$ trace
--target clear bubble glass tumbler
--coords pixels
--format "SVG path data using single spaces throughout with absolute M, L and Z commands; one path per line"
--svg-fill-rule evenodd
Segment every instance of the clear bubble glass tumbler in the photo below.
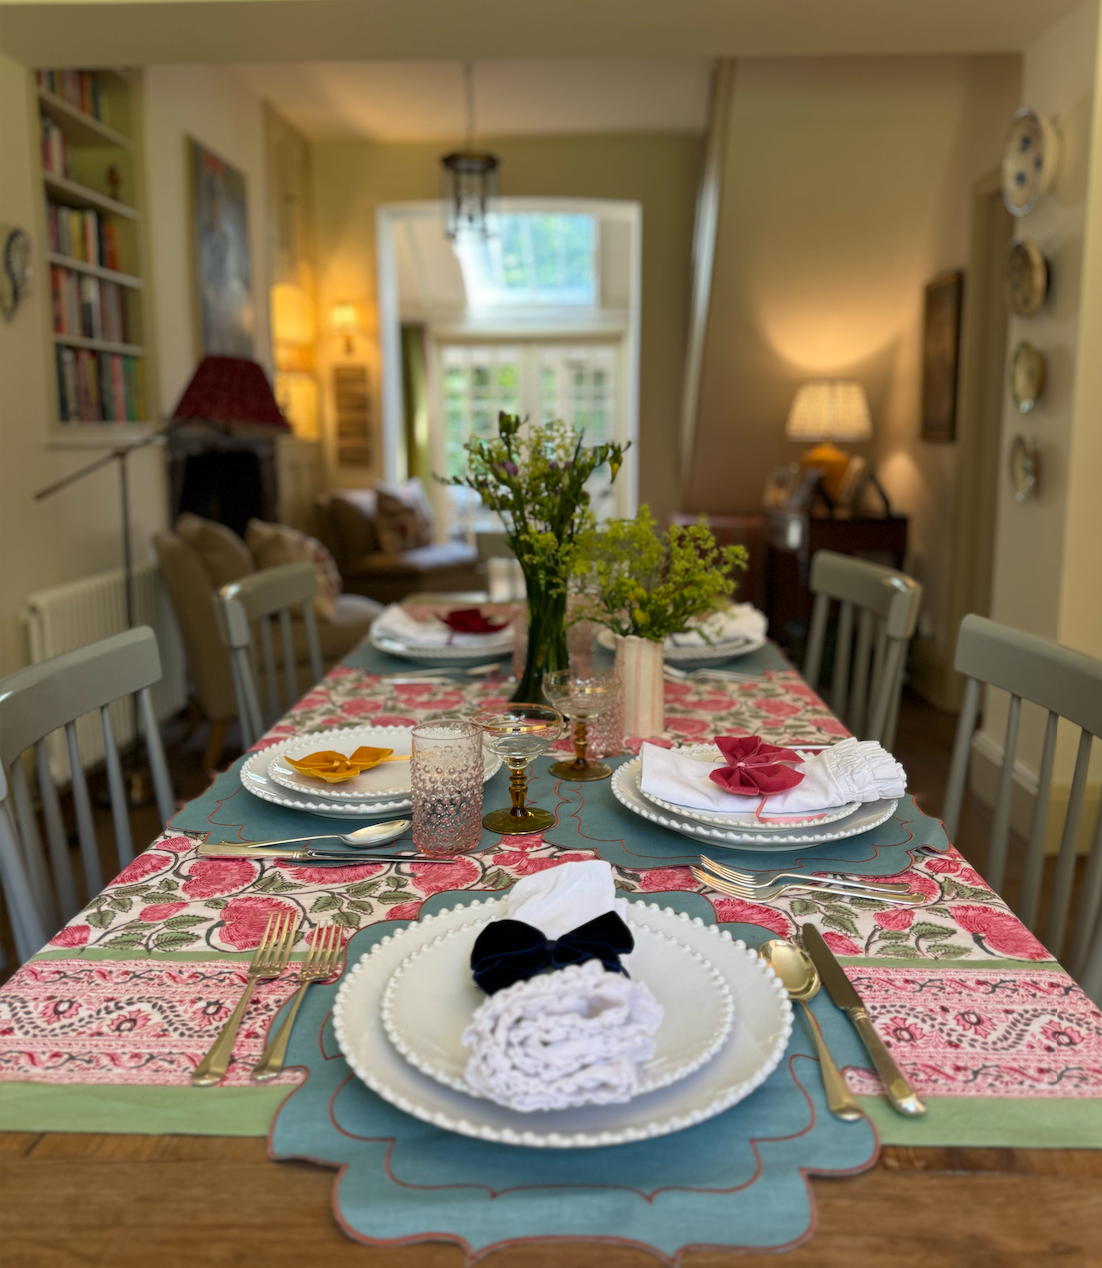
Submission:
M 481 838 L 484 763 L 482 728 L 465 720 L 439 719 L 425 722 L 413 728 L 411 771 L 412 793 L 412 839 L 418 850 L 427 855 L 447 855 L 465 852 L 477 847 Z

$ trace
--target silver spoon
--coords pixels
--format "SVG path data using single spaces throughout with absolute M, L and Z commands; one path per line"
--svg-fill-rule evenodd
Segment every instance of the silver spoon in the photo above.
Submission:
M 399 819 L 365 826 L 347 834 L 327 833 L 315 833 L 308 836 L 258 841 L 239 842 L 233 843 L 255 847 L 264 847 L 327 839 L 338 839 L 346 844 L 363 848 L 369 848 L 389 842 L 401 835 L 411 826 L 411 820 Z
M 846 1121 L 856 1121 L 862 1117 L 861 1111 L 845 1082 L 827 1046 L 818 1023 L 807 1003 L 820 990 L 820 981 L 817 969 L 808 955 L 800 948 L 782 939 L 772 939 L 762 944 L 757 953 L 775 972 L 784 986 L 790 999 L 802 1005 L 818 1052 L 828 1107 L 835 1116 Z

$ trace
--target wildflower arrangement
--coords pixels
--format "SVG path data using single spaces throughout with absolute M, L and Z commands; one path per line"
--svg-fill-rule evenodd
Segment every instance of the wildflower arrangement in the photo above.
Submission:
M 521 418 L 501 412 L 497 438 L 471 438 L 466 445 L 468 465 L 466 474 L 443 482 L 476 490 L 483 504 L 498 513 L 505 524 L 507 540 L 525 575 L 528 605 L 528 653 L 525 671 L 512 698 L 516 701 L 542 702 L 542 673 L 568 667 L 566 636 L 566 606 L 568 582 L 575 565 L 579 539 L 593 530 L 595 523 L 585 485 L 596 469 L 607 462 L 614 481 L 628 446 L 614 443 L 585 447 L 582 435 L 560 420 L 522 428 Z
M 732 570 L 746 568 L 748 556 L 744 546 L 719 546 L 707 525 L 672 526 L 662 534 L 645 504 L 634 519 L 611 520 L 599 527 L 592 526 L 582 535 L 575 553 L 575 582 L 590 600 L 578 616 L 600 623 L 622 636 L 632 635 L 657 642 L 690 628 L 691 619 L 711 612 L 736 590 Z

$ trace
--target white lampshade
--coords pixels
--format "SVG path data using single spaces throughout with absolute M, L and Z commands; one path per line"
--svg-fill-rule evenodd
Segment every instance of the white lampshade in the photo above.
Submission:
M 801 384 L 791 407 L 786 424 L 786 435 L 789 439 L 801 441 L 835 440 L 854 441 L 868 439 L 873 434 L 866 395 L 862 384 L 851 380 L 813 380 Z

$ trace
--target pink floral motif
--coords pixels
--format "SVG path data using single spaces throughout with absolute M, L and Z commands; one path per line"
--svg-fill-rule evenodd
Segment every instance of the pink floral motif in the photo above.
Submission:
M 976 1011 L 970 1010 L 956 1014 L 954 1019 L 961 1029 L 968 1031 L 980 1038 L 985 1038 L 993 1032 L 996 1028 L 993 1022 Z
M 754 706 L 767 715 L 774 718 L 786 718 L 794 716 L 801 712 L 801 707 L 782 699 L 776 698 L 758 698 L 753 701 Z
M 711 695 L 702 697 L 696 700 L 686 700 L 682 702 L 684 707 L 713 714 L 730 708 L 730 698 L 726 696 Z M 799 711 L 793 708 L 794 713 Z
M 224 924 L 218 932 L 221 942 L 240 950 L 253 949 L 258 945 L 265 931 L 269 917 L 273 912 L 288 911 L 295 913 L 297 909 L 268 896 L 254 895 L 239 897 L 231 900 L 221 913 Z
M 593 854 L 577 853 L 569 853 L 539 857 L 525 851 L 505 851 L 493 857 L 496 865 L 509 868 L 521 876 L 528 875 L 558 866 L 562 863 L 572 861 L 582 861 L 592 858 Z
M 91 930 L 89 925 L 85 924 L 67 925 L 50 939 L 49 945 L 57 947 L 64 947 L 71 948 L 85 945 L 88 941 Z
M 51 1026 L 73 1020 L 81 1010 L 82 1006 L 79 1001 L 67 998 L 46 999 L 39 1010 L 39 1017 L 45 1023 Z
M 973 868 L 965 866 L 961 868 L 954 878 L 962 883 L 971 887 L 982 889 L 990 892 L 990 888 L 982 877 Z
M 875 923 L 882 928 L 889 930 L 905 930 L 911 927 L 914 917 L 913 909 L 902 907 L 895 907 L 889 909 L 876 912 L 874 916 Z
M 187 879 L 182 886 L 182 891 L 189 899 L 204 899 L 240 890 L 259 876 L 259 865 L 248 859 L 234 859 L 198 858 L 191 864 Z
M 132 1010 L 126 1013 L 111 1019 L 108 1024 L 108 1029 L 114 1033 L 119 1035 L 128 1034 L 146 1028 L 152 1020 L 149 1014 L 140 1010 Z
M 957 872 L 961 865 L 959 859 L 947 855 L 937 858 L 926 858 L 922 861 L 925 869 L 936 874 L 948 874 Z
M 890 1038 L 898 1043 L 916 1044 L 922 1041 L 926 1033 L 905 1016 L 894 1016 L 879 1023 L 881 1029 L 885 1029 Z
M 279 864 L 280 870 L 288 873 L 291 879 L 305 883 L 323 885 L 338 885 L 360 881 L 381 873 L 385 868 L 386 864 L 318 867 L 302 866 L 295 864 Z
M 196 842 L 185 836 L 175 836 L 169 838 L 160 840 L 155 843 L 158 850 L 168 850 L 178 854 L 187 852 L 189 850 L 194 848 Z
M 861 956 L 864 952 L 852 939 L 840 933 L 832 931 L 822 931 L 823 939 L 831 950 L 837 955 L 850 956 Z
M 423 904 L 419 901 L 412 901 L 391 906 L 386 909 L 385 919 L 392 920 L 414 921 L 418 919 L 420 910 Z
M 114 886 L 137 884 L 165 870 L 173 861 L 172 857 L 150 849 L 137 856 L 110 884 Z
M 940 884 L 932 877 L 926 875 L 915 869 L 910 869 L 888 876 L 862 875 L 855 879 L 877 884 L 906 883 L 912 893 L 919 894 L 928 899 L 935 900 L 940 899 L 942 895 Z
M 712 730 L 714 725 L 710 719 L 693 718 L 681 716 L 667 717 L 667 726 L 670 731 L 680 734 L 694 736 L 701 736 Z
M 478 864 L 471 859 L 460 856 L 448 864 L 411 863 L 411 869 L 416 879 L 416 888 L 427 897 L 439 892 L 464 888 L 478 878 L 480 871 Z
M 669 890 L 696 890 L 699 886 L 687 866 L 651 868 L 640 873 L 640 889 L 645 892 L 657 892 Z
M 358 717 L 376 714 L 380 712 L 383 706 L 380 702 L 361 698 L 355 698 L 345 702 L 341 707 L 341 713 L 346 717 Z
M 850 733 L 843 723 L 829 715 L 816 718 L 815 725 L 817 729 L 827 735 L 842 737 L 848 737 Z
M 674 747 L 674 742 L 663 737 L 635 737 L 624 737 L 624 748 L 634 754 L 638 754 L 643 743 L 647 743 L 667 749 Z M 674 721 L 680 722 L 684 719 L 670 720 L 671 728 Z
M 380 714 L 374 718 L 374 725 L 383 726 L 399 726 L 408 727 L 417 725 L 417 719 L 410 717 L 395 715 L 384 715 Z
M 717 921 L 721 923 L 745 923 L 757 925 L 768 929 L 779 936 L 787 938 L 795 934 L 795 925 L 782 910 L 733 898 L 724 897 L 710 899 L 716 914 Z
M 1051 958 L 1049 953 L 1026 927 L 1011 913 L 984 906 L 954 905 L 950 908 L 952 916 L 963 929 L 972 934 L 978 945 L 985 949 L 1018 959 L 1039 960 Z
M 1081 1031 L 1071 1026 L 1054 1021 L 1050 1021 L 1041 1027 L 1041 1033 L 1050 1043 L 1059 1048 L 1067 1048 L 1079 1046 L 1083 1041 L 1085 1036 Z
M 141 909 L 138 915 L 139 921 L 152 923 L 166 920 L 187 908 L 189 903 L 182 901 L 151 904 Z

